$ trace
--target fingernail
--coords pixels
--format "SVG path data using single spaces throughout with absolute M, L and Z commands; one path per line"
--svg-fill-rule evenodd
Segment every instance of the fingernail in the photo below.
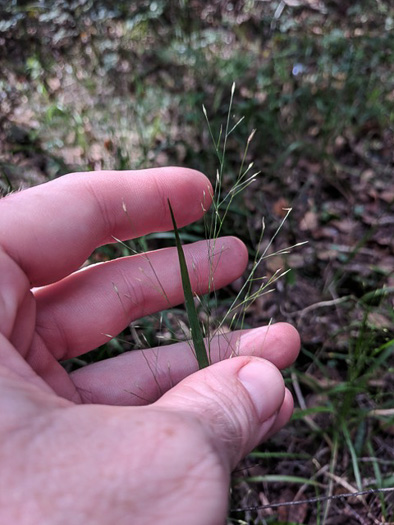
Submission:
M 240 336 L 239 345 L 248 350 L 248 355 L 256 355 L 260 353 L 265 341 L 269 327 L 266 326 L 252 329 L 245 333 Z
M 248 393 L 255 408 L 258 417 L 260 421 L 265 421 L 273 415 L 280 407 L 283 401 L 285 392 L 284 383 L 283 379 L 278 369 L 268 361 L 258 359 L 254 359 L 246 364 L 238 373 L 238 378 Z

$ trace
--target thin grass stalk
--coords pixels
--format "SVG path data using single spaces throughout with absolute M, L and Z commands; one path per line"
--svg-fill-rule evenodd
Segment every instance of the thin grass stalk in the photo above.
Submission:
M 361 491 L 362 489 L 362 485 L 361 476 L 358 463 L 357 455 L 349 433 L 349 431 L 344 420 L 342 423 L 342 431 L 347 445 L 351 456 L 353 469 L 354 474 L 358 490 Z

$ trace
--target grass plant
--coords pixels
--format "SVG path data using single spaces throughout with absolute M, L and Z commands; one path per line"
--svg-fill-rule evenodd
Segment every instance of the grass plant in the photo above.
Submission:
M 263 252 L 259 254 L 258 247 L 249 247 L 249 251 L 255 254 L 251 267 L 238 293 L 231 300 L 230 305 L 222 317 L 218 318 L 212 310 L 212 301 L 199 299 L 199 303 L 205 314 L 206 324 L 200 323 L 195 303 L 195 297 L 192 291 L 180 237 L 170 201 L 168 203 L 174 228 L 175 242 L 178 254 L 182 284 L 185 300 L 185 305 L 194 352 L 200 369 L 210 365 L 210 342 L 213 336 L 221 333 L 225 323 L 229 329 L 237 328 L 242 329 L 245 324 L 245 318 L 249 307 L 260 297 L 264 294 L 272 292 L 274 283 L 279 279 L 285 276 L 290 270 L 277 269 L 271 277 L 254 277 L 263 260 L 270 256 L 288 254 L 293 249 L 306 243 L 299 243 L 268 255 L 271 245 L 289 216 L 291 209 L 285 210 L 285 215 Z M 240 166 L 233 185 L 228 191 L 224 191 L 223 181 L 226 165 L 226 149 L 228 141 L 231 135 L 244 119 L 243 116 L 233 124 L 231 118 L 235 86 L 234 82 L 231 88 L 230 99 L 225 126 L 220 128 L 217 139 L 214 135 L 205 106 L 203 106 L 203 113 L 206 120 L 219 166 L 216 172 L 214 188 L 214 193 L 210 196 L 212 200 L 212 213 L 204 216 L 205 233 L 207 237 L 209 257 L 215 253 L 215 245 L 221 233 L 227 217 L 231 212 L 231 206 L 235 198 L 255 181 L 260 172 L 250 173 L 253 167 L 253 161 L 245 167 L 248 149 L 256 130 L 252 131 L 247 140 L 240 162 Z M 209 287 L 211 288 L 215 269 L 210 261 Z M 265 230 L 265 224 L 263 219 L 259 242 L 260 246 Z M 215 288 L 209 289 L 208 298 L 212 295 L 216 296 Z M 205 347 L 204 335 L 207 341 L 208 348 Z M 235 355 L 236 349 L 232 349 L 231 355 Z

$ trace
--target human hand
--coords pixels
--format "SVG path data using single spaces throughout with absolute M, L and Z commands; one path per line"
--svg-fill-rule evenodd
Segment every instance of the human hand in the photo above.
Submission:
M 210 202 L 211 186 L 201 173 L 179 168 L 167 168 L 131 172 L 105 172 L 73 174 L 2 199 L 0 207 L 0 523 L 37 524 L 100 524 L 159 523 L 220 524 L 225 518 L 230 473 L 240 459 L 265 438 L 278 430 L 288 419 L 292 411 L 292 396 L 286 391 L 279 370 L 294 361 L 299 348 L 299 336 L 291 326 L 282 324 L 215 338 L 211 345 L 211 359 L 217 363 L 197 373 L 197 362 L 186 342 L 158 349 L 131 352 L 83 368 L 68 375 L 58 361 L 80 355 L 108 341 L 108 334 L 116 335 L 134 319 L 183 302 L 176 249 L 167 249 L 78 269 L 97 246 L 172 228 L 166 198 L 170 198 L 179 227 L 198 219 Z M 246 248 L 236 238 L 217 239 L 213 256 L 205 240 L 184 248 L 194 290 L 200 294 L 208 291 L 211 271 L 216 289 L 243 274 L 247 259 Z M 236 348 L 239 356 L 221 362 Z

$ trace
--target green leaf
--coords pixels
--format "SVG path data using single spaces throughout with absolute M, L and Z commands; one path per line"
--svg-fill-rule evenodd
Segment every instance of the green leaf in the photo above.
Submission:
M 179 234 L 171 204 L 168 198 L 168 203 L 172 219 L 180 267 L 183 291 L 184 291 L 185 303 L 186 310 L 189 322 L 190 330 L 195 352 L 199 367 L 201 369 L 209 366 L 209 362 L 207 353 L 200 324 L 199 323 L 192 290 L 189 275 L 183 250 Z

